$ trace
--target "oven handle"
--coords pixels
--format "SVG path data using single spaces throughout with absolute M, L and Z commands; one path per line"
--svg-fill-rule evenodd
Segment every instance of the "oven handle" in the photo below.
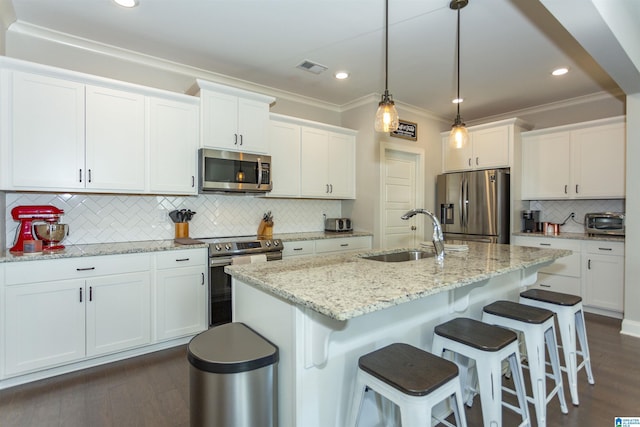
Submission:
M 232 263 L 232 258 L 230 257 L 211 257 L 210 260 L 209 266 L 212 267 L 222 267 L 233 264 Z

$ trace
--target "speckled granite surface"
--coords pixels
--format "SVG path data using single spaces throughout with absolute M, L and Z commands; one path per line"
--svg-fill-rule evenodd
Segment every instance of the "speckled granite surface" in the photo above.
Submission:
M 360 232 L 356 231 L 352 232 L 325 232 L 321 231 L 319 232 L 289 233 L 275 234 L 273 237 L 281 239 L 285 243 L 287 242 L 309 240 L 316 240 L 336 238 L 347 237 L 374 236 L 369 232 Z
M 307 307 L 334 319 L 345 320 L 413 300 L 466 285 L 503 274 L 550 261 L 570 255 L 572 251 L 522 247 L 509 245 L 475 243 L 469 242 L 469 252 L 452 252 L 446 255 L 443 265 L 438 265 L 433 257 L 416 261 L 388 263 L 363 259 L 362 256 L 382 253 L 378 251 L 355 252 L 254 264 L 228 266 L 224 269 L 235 278 L 294 303 Z
M 584 233 L 561 233 L 557 235 L 550 235 L 536 232 L 536 233 L 515 232 L 511 234 L 515 236 L 532 237 L 541 237 L 553 239 L 569 239 L 584 240 L 605 241 L 624 242 L 625 238 L 624 236 L 600 235 L 591 235 Z
M 160 240 L 158 241 L 122 242 L 118 243 L 95 244 L 85 245 L 71 245 L 62 250 L 49 253 L 45 252 L 38 254 L 30 254 L 26 255 L 18 254 L 14 254 L 7 250 L 0 254 L 0 262 L 12 262 L 55 259 L 92 256 L 150 252 L 196 248 L 205 248 L 209 246 L 205 243 L 192 245 L 184 245 L 176 243 L 174 240 Z

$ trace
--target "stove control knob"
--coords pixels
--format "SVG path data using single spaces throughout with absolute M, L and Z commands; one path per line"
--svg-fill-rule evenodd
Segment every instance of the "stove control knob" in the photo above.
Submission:
M 274 246 L 277 246 L 275 247 L 279 246 L 279 242 L 278 240 L 274 240 L 273 242 Z
M 221 251 L 222 247 L 221 249 L 221 246 L 218 244 L 215 245 L 215 250 L 217 251 Z
M 231 249 L 231 245 L 228 243 L 226 244 L 225 245 L 225 249 L 228 251 L 232 250 Z
M 271 246 L 271 242 L 270 240 L 266 240 L 265 243 L 266 246 L 269 247 Z

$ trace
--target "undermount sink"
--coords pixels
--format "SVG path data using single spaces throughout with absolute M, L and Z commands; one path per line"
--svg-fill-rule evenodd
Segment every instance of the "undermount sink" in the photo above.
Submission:
M 364 259 L 377 261 L 384 262 L 400 262 L 413 261 L 425 258 L 433 258 L 436 254 L 433 252 L 429 252 L 417 250 L 408 250 L 408 251 L 385 253 L 376 255 L 366 256 L 361 257 Z

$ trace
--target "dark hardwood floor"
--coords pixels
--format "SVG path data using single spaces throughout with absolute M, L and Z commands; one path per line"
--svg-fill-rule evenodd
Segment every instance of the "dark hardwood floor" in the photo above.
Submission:
M 189 426 L 188 362 L 186 358 L 186 345 L 176 348 L 24 385 L 0 391 L 0 427 L 40 427 L 59 426 L 69 427 L 128 426 Z M 619 334 L 620 320 L 587 314 L 587 328 L 596 385 L 588 385 L 584 371 L 579 372 L 580 407 L 572 406 L 567 386 L 565 390 L 570 414 L 562 415 L 556 397 L 550 402 L 548 410 L 548 426 L 585 427 L 605 427 L 614 425 L 614 416 L 640 416 L 640 339 Z M 482 426 L 480 405 L 477 399 L 472 407 L 466 410 L 469 426 Z M 510 411 L 504 410 L 504 426 L 515 426 L 518 420 Z

